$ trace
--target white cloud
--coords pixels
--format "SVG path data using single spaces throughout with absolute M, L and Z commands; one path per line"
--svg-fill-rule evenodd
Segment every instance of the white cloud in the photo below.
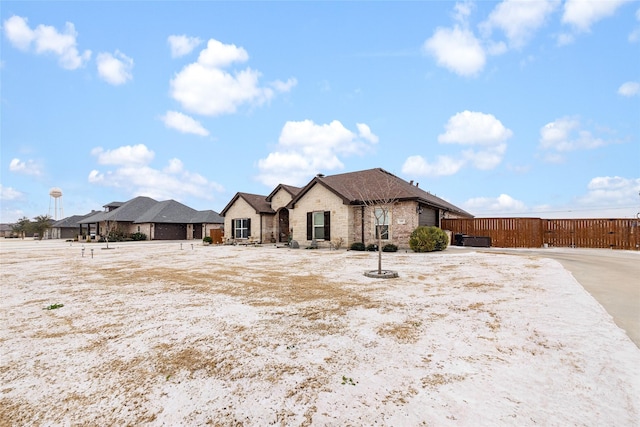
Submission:
M 213 116 L 234 113 L 241 105 L 261 105 L 274 97 L 276 92 L 287 92 L 298 82 L 294 79 L 290 79 L 285 82 L 277 81 L 269 83 L 271 87 L 259 86 L 260 72 L 249 68 L 231 73 L 223 69 L 233 64 L 246 62 L 249 58 L 248 54 L 245 49 L 232 45 L 227 45 L 211 38 L 205 49 L 201 51 L 197 61 L 186 66 L 171 80 L 170 85 L 171 96 L 187 110 L 194 113 Z
M 580 32 L 588 32 L 593 24 L 605 18 L 614 14 L 620 6 L 631 1 L 629 0 L 567 0 L 564 5 L 564 12 L 562 18 L 562 22 L 570 25 Z
M 616 176 L 606 176 L 592 178 L 587 187 L 587 193 L 576 200 L 576 208 L 582 210 L 589 208 L 603 212 L 598 216 L 605 217 L 620 217 L 621 208 L 626 210 L 631 217 L 637 211 L 638 197 L 640 190 L 640 178 L 628 178 Z
M 538 29 L 544 25 L 549 15 L 553 13 L 559 4 L 559 0 L 539 0 L 535 1 L 505 0 L 496 6 L 486 21 L 480 24 L 480 28 L 489 36 L 493 28 L 498 28 L 503 31 L 508 40 L 511 47 L 520 48 L 530 40 Z
M 580 120 L 575 117 L 563 117 L 547 124 L 540 129 L 539 149 L 548 150 L 552 153 L 545 160 L 552 162 L 558 162 L 562 160 L 560 153 L 564 153 L 577 150 L 584 150 L 593 149 L 614 143 L 616 141 L 609 141 L 595 136 L 588 130 L 583 129 Z
M 474 150 L 472 149 L 464 150 L 462 154 L 466 160 L 473 164 L 474 167 L 480 170 L 491 170 L 498 166 L 501 163 L 507 148 L 507 144 L 500 144 L 486 148 L 482 150 Z
M 5 21 L 3 26 L 5 34 L 13 46 L 24 51 L 29 51 L 33 45 L 34 52 L 38 54 L 52 54 L 58 57 L 58 62 L 60 66 L 66 69 L 73 70 L 84 66 L 91 56 L 91 51 L 87 50 L 80 54 L 77 48 L 76 38 L 78 34 L 75 30 L 74 24 L 67 22 L 64 30 L 61 34 L 53 26 L 40 25 L 33 29 L 28 26 L 28 19 L 15 15 Z
M 414 176 L 431 176 L 435 177 L 440 176 L 448 176 L 457 173 L 467 161 L 460 159 L 456 159 L 449 156 L 438 156 L 436 161 L 430 164 L 426 159 L 419 155 L 407 157 L 402 167 L 403 174 Z
M 481 145 L 492 146 L 503 142 L 511 137 L 513 133 L 508 129 L 493 115 L 465 110 L 452 116 L 445 125 L 446 132 L 438 136 L 438 141 L 442 143 L 453 143 L 469 145 Z
M 42 175 L 42 166 L 35 161 L 31 160 L 23 161 L 17 158 L 15 158 L 10 161 L 9 170 L 12 172 L 27 175 L 38 176 Z
M 92 150 L 92 154 L 98 156 L 98 162 L 102 164 L 115 165 L 116 169 L 103 172 L 93 169 L 88 176 L 88 182 L 93 184 L 123 189 L 133 196 L 143 195 L 159 199 L 174 199 L 179 200 L 187 196 L 210 200 L 213 198 L 212 193 L 225 191 L 222 186 L 214 182 L 208 180 L 200 174 L 185 170 L 182 161 L 176 158 L 169 160 L 167 166 L 161 170 L 155 169 L 149 165 L 153 159 L 153 152 L 141 144 L 134 146 L 125 146 L 105 152 L 101 147 Z
M 463 1 L 461 2 L 459 1 L 455 3 L 453 17 L 455 21 L 462 25 L 466 27 L 468 25 L 468 21 L 473 9 L 475 8 L 475 4 L 471 1 Z
M 23 193 L 14 189 L 11 187 L 7 187 L 0 184 L 0 200 L 7 201 L 17 200 L 22 198 L 23 197 Z
M 198 59 L 198 63 L 209 68 L 222 68 L 227 67 L 236 62 L 242 63 L 248 61 L 249 56 L 246 50 L 233 44 L 228 45 L 214 39 L 210 39 L 207 44 L 207 47 L 201 51 Z
M 640 41 L 640 26 L 636 26 L 630 33 L 628 37 L 628 41 L 631 43 L 635 43 L 639 41 Z M 640 22 L 640 8 L 638 9 L 637 9 L 635 14 L 636 20 Z
M 294 87 L 297 85 L 297 79 L 293 78 L 289 78 L 286 82 L 278 81 L 271 82 L 270 84 L 277 92 L 281 92 L 284 93 L 288 92 Z
M 618 90 L 618 94 L 628 97 L 636 96 L 636 95 L 640 94 L 640 83 L 638 82 L 631 81 L 623 83 Z
M 96 58 L 99 76 L 108 83 L 114 85 L 120 85 L 129 81 L 133 78 L 132 71 L 135 62 L 121 52 L 117 50 L 114 54 L 108 53 L 100 53 Z
M 359 135 L 362 138 L 374 144 L 378 142 L 378 137 L 372 133 L 368 125 L 361 123 L 357 123 L 356 125 L 358 129 Z
M 105 150 L 101 147 L 96 147 L 90 153 L 98 158 L 98 163 L 104 165 L 119 165 L 136 166 L 145 165 L 151 162 L 155 156 L 154 152 L 150 150 L 143 144 L 139 144 L 135 145 L 122 146 L 113 150 Z
M 185 35 L 170 35 L 168 38 L 168 43 L 170 47 L 171 53 L 171 58 L 176 58 L 184 56 L 192 52 L 196 47 L 202 43 L 202 40 L 196 37 L 189 37 Z
M 190 133 L 202 136 L 209 136 L 209 131 L 204 128 L 200 123 L 191 117 L 179 112 L 173 111 L 168 111 L 165 115 L 161 117 L 166 127 L 178 130 L 183 133 Z
M 343 168 L 343 164 L 339 157 L 365 153 L 377 142 L 378 137 L 374 135 L 366 124 L 357 124 L 359 135 L 344 127 L 340 121 L 335 120 L 328 124 L 319 125 L 310 120 L 298 121 L 292 121 L 285 123 L 280 135 L 276 150 L 257 162 L 260 173 L 256 178 L 267 186 L 274 186 L 280 183 L 285 183 L 293 185 L 302 185 L 312 176 L 320 172 L 325 172 Z
M 476 215 L 487 216 L 494 215 L 521 214 L 525 212 L 527 208 L 525 203 L 506 194 L 500 194 L 497 198 L 483 197 L 471 198 L 462 204 L 464 209 Z
M 402 168 L 403 173 L 416 176 L 420 175 L 435 176 L 453 175 L 468 163 L 479 170 L 488 170 L 493 169 L 501 163 L 507 148 L 506 142 L 514 133 L 507 128 L 493 115 L 479 112 L 463 111 L 449 118 L 445 126 L 445 132 L 437 137 L 440 144 L 456 144 L 464 146 L 475 146 L 480 148 L 469 148 L 462 151 L 455 157 L 447 156 L 438 156 L 436 162 L 430 162 L 418 155 L 407 158 Z
M 28 51 L 32 43 L 36 37 L 35 32 L 28 26 L 27 21 L 29 20 L 15 15 L 5 21 L 3 26 L 6 36 L 14 47 L 24 51 Z
M 627 178 L 616 176 L 605 176 L 592 178 L 587 186 L 587 192 L 582 196 L 558 205 L 543 205 L 528 207 L 525 203 L 506 194 L 502 194 L 496 198 L 486 197 L 472 198 L 461 204 L 464 209 L 478 216 L 524 216 L 550 218 L 618 218 L 635 217 L 637 212 L 638 196 L 640 189 L 640 178 Z
M 453 28 L 438 28 L 432 37 L 425 41 L 423 48 L 425 52 L 431 55 L 435 58 L 438 65 L 446 68 L 459 75 L 467 77 L 476 75 L 483 69 L 486 62 L 486 54 L 480 42 L 470 30 L 456 26 Z
M 163 169 L 164 172 L 174 174 L 183 171 L 184 167 L 183 162 L 177 158 L 173 158 L 169 160 L 169 162 L 168 166 Z

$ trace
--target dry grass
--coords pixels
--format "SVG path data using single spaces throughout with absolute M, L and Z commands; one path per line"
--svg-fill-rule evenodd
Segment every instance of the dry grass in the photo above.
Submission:
M 479 379 L 471 373 L 507 364 L 523 355 L 539 357 L 550 352 L 562 352 L 561 362 L 575 371 L 582 360 L 539 328 L 525 328 L 513 308 L 528 309 L 542 291 L 530 271 L 539 269 L 536 260 L 525 260 L 521 269 L 491 264 L 495 256 L 483 257 L 477 262 L 453 257 L 400 254 L 385 255 L 385 264 L 400 271 L 400 279 L 375 281 L 361 274 L 376 265 L 376 254 L 335 251 L 294 251 L 260 248 L 197 248 L 139 244 L 107 251 L 95 250 L 94 259 L 75 248 L 56 251 L 2 252 L 2 272 L 6 310 L 0 342 L 7 351 L 1 367 L 0 425 L 170 425 L 176 422 L 166 414 L 176 398 L 185 412 L 178 425 L 255 425 L 256 407 L 269 413 L 263 425 L 311 425 L 313 420 L 324 419 L 336 425 L 370 424 L 381 413 L 392 414 L 447 387 L 465 387 Z M 343 402 L 350 402 L 358 415 L 350 418 Z M 48 311 L 42 309 L 53 303 L 64 303 L 64 308 Z M 341 384 L 341 377 L 353 378 L 355 386 Z M 517 343 L 503 340 L 510 334 L 518 335 Z M 429 406 L 422 414 L 439 410 Z

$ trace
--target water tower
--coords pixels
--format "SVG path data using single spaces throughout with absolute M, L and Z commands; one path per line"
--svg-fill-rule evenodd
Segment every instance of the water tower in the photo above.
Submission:
M 62 219 L 63 216 L 62 197 L 63 194 L 60 188 L 55 187 L 50 190 L 49 195 L 50 195 L 49 216 L 55 220 Z M 54 202 L 53 217 L 51 214 L 51 204 L 52 200 Z M 58 209 L 58 199 L 60 199 L 59 210 Z M 60 214 L 60 216 L 57 215 Z

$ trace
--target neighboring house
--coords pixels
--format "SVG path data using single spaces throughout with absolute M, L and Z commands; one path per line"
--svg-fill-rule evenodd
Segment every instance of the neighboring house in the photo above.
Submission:
M 0 224 L 0 237 L 8 238 L 17 237 L 17 233 L 13 232 L 12 224 L 1 223 L 3 224 Z
M 319 246 L 326 246 L 341 239 L 343 244 L 348 246 L 356 242 L 377 243 L 376 232 L 380 231 L 384 244 L 393 243 L 401 247 L 407 247 L 411 232 L 420 225 L 440 226 L 441 218 L 472 218 L 471 214 L 436 196 L 380 168 L 328 176 L 318 175 L 301 189 L 280 184 L 268 197 L 238 192 L 221 213 L 225 218 L 225 237 L 228 242 L 259 241 L 265 243 L 276 241 L 280 242 L 287 241 L 289 237 L 304 246 L 316 241 Z
M 89 236 L 90 238 L 92 233 L 95 237 L 95 226 L 92 230 L 79 222 L 100 212 L 95 210 L 90 213 L 83 215 L 75 215 L 53 222 L 51 227 L 47 232 L 45 237 L 51 239 L 77 239 L 85 240 Z
M 105 210 L 82 220 L 78 222 L 89 226 L 94 225 L 98 236 L 104 236 L 116 230 L 127 235 L 139 232 L 145 234 L 148 240 L 183 240 L 202 239 L 205 235 L 220 236 L 217 240 L 221 242 L 221 230 L 224 220 L 219 214 L 210 210 L 198 211 L 174 200 L 169 200 L 160 202 L 148 197 L 140 196 L 125 202 L 113 202 L 104 206 Z

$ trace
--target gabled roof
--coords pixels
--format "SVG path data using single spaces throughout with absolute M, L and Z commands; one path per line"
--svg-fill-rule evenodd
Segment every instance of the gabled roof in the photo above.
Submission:
M 52 224 L 52 228 L 78 228 L 80 224 L 80 221 L 90 217 L 97 214 L 102 212 L 95 211 L 91 211 L 93 212 L 83 215 L 74 215 L 57 221 Z
M 469 213 L 442 199 L 380 168 L 327 176 L 319 175 L 312 179 L 292 200 L 289 205 L 293 207 L 308 191 L 316 185 L 322 185 L 342 199 L 344 204 L 359 205 L 365 202 L 371 202 L 389 200 L 407 201 L 414 200 L 418 203 L 457 213 L 465 216 L 472 217 Z
M 224 224 L 224 218 L 216 212 L 212 210 L 206 210 L 202 211 L 197 211 L 194 217 L 192 218 L 191 223 L 198 224 L 198 223 L 219 224 Z
M 138 196 L 124 203 L 120 207 L 108 212 L 102 212 L 78 222 L 81 223 L 91 223 L 105 221 L 128 222 L 134 222 L 141 216 L 158 203 L 157 201 L 149 197 L 143 196 Z
M 268 202 L 266 196 L 254 194 L 238 192 L 221 212 L 220 215 L 224 216 L 234 203 L 240 198 L 246 201 L 251 207 L 255 209 L 256 213 L 261 214 L 259 213 L 275 214 L 275 211 L 271 207 L 269 200 Z
M 277 192 L 282 189 L 289 193 L 292 197 L 293 198 L 294 197 L 300 192 L 301 188 L 289 185 L 284 184 L 280 184 L 266 197 L 266 201 L 270 203 Z

